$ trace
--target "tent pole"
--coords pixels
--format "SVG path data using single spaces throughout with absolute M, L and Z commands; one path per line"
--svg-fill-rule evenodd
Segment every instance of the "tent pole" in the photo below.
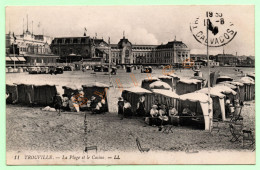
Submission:
M 209 58 L 209 47 L 208 43 L 209 41 L 208 36 L 209 38 L 208 32 L 208 28 L 209 20 L 207 17 L 207 28 L 206 26 L 207 32 L 207 58 L 208 72 L 208 113 L 210 126 L 209 127 L 209 131 L 211 131 L 211 121 L 212 121 L 210 117 L 210 73 Z

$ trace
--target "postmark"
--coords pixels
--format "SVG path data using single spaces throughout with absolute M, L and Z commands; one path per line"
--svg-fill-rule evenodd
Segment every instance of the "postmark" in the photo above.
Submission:
M 225 18 L 225 16 L 222 12 L 212 11 L 206 11 L 203 15 L 196 18 L 194 22 L 190 23 L 190 30 L 196 40 L 200 43 L 204 45 L 207 45 L 207 40 L 208 42 L 208 46 L 211 47 L 218 47 L 223 46 L 227 44 L 233 40 L 237 33 L 236 27 L 235 26 L 232 22 Z M 208 40 L 207 37 L 207 26 L 208 28 Z

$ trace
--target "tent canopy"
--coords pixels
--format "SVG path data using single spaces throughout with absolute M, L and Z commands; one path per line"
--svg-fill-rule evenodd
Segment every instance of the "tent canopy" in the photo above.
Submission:
M 148 86 L 152 89 L 156 88 L 154 89 L 159 88 L 162 89 L 160 88 L 167 89 L 171 89 L 170 85 L 164 82 L 160 81 L 156 81 L 152 83 Z
M 213 87 L 213 88 L 217 90 L 222 93 L 228 94 L 232 93 L 234 95 L 238 94 L 228 86 L 227 86 L 220 84 Z
M 178 76 L 174 73 L 170 73 L 172 74 L 168 74 L 168 76 L 173 77 L 180 77 Z
M 143 88 L 139 87 L 132 87 L 130 88 L 124 89 L 124 91 L 126 91 L 139 94 L 145 94 L 146 93 L 151 94 L 152 92 Z
M 230 81 L 232 82 L 227 82 L 229 83 L 236 86 L 244 86 L 244 84 L 240 82 L 234 81 Z
M 178 81 L 186 84 L 194 84 L 201 83 L 201 80 L 193 79 L 188 79 L 182 78 Z
M 210 88 L 210 93 L 211 97 L 215 97 L 224 98 L 225 96 L 225 95 L 221 93 L 218 89 L 219 88 Z M 208 88 L 205 88 L 201 89 L 195 92 L 202 93 L 208 94 Z
M 194 102 L 199 102 L 204 103 L 208 102 L 208 95 L 204 94 L 206 93 L 193 92 L 191 93 L 184 94 L 179 96 L 181 101 L 182 99 L 183 101 L 188 100 Z
M 148 78 L 148 77 L 143 80 L 144 81 L 151 81 L 160 80 L 156 77 L 150 77 Z
M 156 93 L 154 94 L 159 94 L 169 97 L 179 99 L 179 95 L 178 95 L 174 92 L 170 90 L 160 89 L 153 89 L 152 92 Z
M 105 84 L 97 82 L 92 82 L 94 83 L 85 84 L 87 85 L 82 85 L 82 87 L 96 87 L 109 88 L 109 86 Z
M 252 78 L 248 77 L 243 77 L 239 80 L 244 84 L 255 84 L 255 82 Z
M 220 84 L 224 84 L 222 85 L 227 86 L 231 88 L 232 89 L 236 89 L 238 88 L 234 85 L 233 85 L 226 81 L 218 83 Z
M 72 89 L 73 90 L 83 90 L 81 86 L 77 84 L 68 84 L 64 86 L 62 86 L 63 89 L 68 88 Z
M 157 77 L 160 79 L 172 79 L 172 77 L 165 75 Z

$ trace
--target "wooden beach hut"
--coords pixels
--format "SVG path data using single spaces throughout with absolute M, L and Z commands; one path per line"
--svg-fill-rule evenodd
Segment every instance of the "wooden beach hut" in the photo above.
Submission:
M 194 92 L 201 89 L 202 87 L 202 82 L 201 80 L 193 79 L 186 79 L 182 78 L 178 81 L 177 82 L 176 89 L 176 93 L 179 95 L 185 94 L 189 93 Z
M 125 99 L 131 104 L 131 108 L 133 113 L 136 113 L 137 108 L 137 104 L 139 100 L 140 97 L 143 96 L 145 97 L 145 108 L 148 115 L 148 113 L 151 108 L 152 104 L 154 100 L 154 95 L 153 97 L 152 92 L 146 89 L 139 87 L 133 87 L 131 88 L 123 89 L 121 97 L 122 95 L 123 99 Z

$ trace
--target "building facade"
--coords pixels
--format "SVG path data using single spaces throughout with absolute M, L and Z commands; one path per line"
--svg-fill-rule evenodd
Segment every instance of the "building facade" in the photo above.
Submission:
M 182 63 L 190 59 L 190 50 L 183 42 L 174 40 L 165 44 L 157 45 L 133 45 L 129 40 L 124 37 L 117 43 L 119 44 L 111 44 L 111 61 L 116 64 L 169 64 Z
M 40 35 L 35 35 L 30 32 L 27 30 L 20 35 L 11 34 L 9 31 L 9 34 L 6 34 L 6 65 L 9 66 L 13 66 L 14 64 L 23 66 L 26 65 L 37 65 L 42 66 L 55 64 L 58 57 L 58 56 L 53 55 L 50 48 L 50 44 L 52 40 L 52 38 L 48 36 Z
M 60 62 L 67 62 L 85 61 L 91 59 L 100 60 L 102 64 L 109 63 L 109 54 L 111 57 L 111 63 L 115 65 L 126 64 L 167 64 L 182 63 L 190 59 L 190 50 L 183 42 L 179 41 L 171 41 L 166 44 L 156 45 L 133 45 L 128 39 L 124 37 L 116 44 L 111 44 L 106 42 L 102 39 L 92 38 L 88 36 L 83 37 L 66 37 L 54 38 L 51 45 L 51 49 L 54 54 L 60 56 Z

